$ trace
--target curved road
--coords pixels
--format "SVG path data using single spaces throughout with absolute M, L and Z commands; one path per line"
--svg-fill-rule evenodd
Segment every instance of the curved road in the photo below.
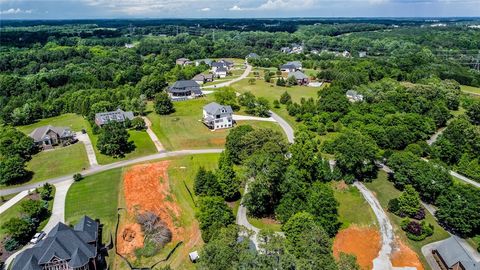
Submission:
M 201 89 L 217 88 L 229 86 L 234 83 L 240 81 L 244 79 L 248 76 L 252 69 L 252 66 L 247 64 L 247 66 L 244 72 L 240 77 L 224 82 L 217 84 L 201 87 L 203 88 Z

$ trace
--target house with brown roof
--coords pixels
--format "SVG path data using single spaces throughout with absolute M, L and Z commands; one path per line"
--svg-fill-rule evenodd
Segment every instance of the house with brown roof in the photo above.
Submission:
M 34 141 L 35 145 L 39 147 L 44 150 L 48 149 L 52 149 L 54 146 L 61 145 L 65 146 L 73 143 L 76 141 L 75 134 L 70 128 L 66 127 L 57 127 L 48 125 L 46 126 L 42 126 L 32 131 L 29 135 Z

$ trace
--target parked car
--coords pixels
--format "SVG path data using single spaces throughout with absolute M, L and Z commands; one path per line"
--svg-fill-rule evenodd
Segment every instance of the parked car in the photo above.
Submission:
M 41 231 L 37 233 L 36 233 L 32 239 L 30 241 L 31 244 L 35 244 L 37 243 L 45 237 L 46 233 L 42 231 Z

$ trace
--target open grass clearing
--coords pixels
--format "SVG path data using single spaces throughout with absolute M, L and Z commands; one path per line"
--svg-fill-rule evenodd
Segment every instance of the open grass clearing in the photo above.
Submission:
M 42 126 L 48 125 L 64 127 L 68 127 L 75 131 L 79 131 L 84 128 L 87 128 L 89 125 L 88 121 L 82 116 L 76 114 L 70 113 L 66 113 L 68 114 L 63 114 L 58 116 L 47 118 L 42 119 L 32 124 L 23 126 L 18 126 L 17 129 L 27 134 L 31 133 L 35 129 Z
M 176 111 L 169 115 L 161 115 L 151 112 L 148 116 L 152 123 L 152 129 L 167 150 L 193 149 L 206 148 L 224 148 L 225 141 L 230 129 L 211 131 L 201 122 L 203 106 L 215 100 L 212 94 L 205 97 L 191 100 L 175 102 L 174 104 Z M 238 121 L 236 125 L 251 125 L 255 128 L 270 128 L 282 132 L 281 128 L 278 124 L 273 122 L 251 121 Z
M 472 93 L 480 95 L 480 87 L 476 87 L 464 85 L 461 85 L 461 90 L 464 92 L 468 93 Z
M 19 193 L 12 193 L 14 194 L 5 195 L 0 197 L 0 206 L 4 204 L 17 195 Z
M 276 232 L 279 232 L 283 230 L 281 230 L 282 224 L 276 220 L 269 218 L 261 218 L 247 217 L 248 220 L 250 224 L 257 228 L 261 230 L 268 230 Z
M 401 192 L 394 187 L 393 183 L 389 182 L 387 174 L 383 171 L 379 171 L 377 178 L 371 182 L 365 184 L 375 195 L 386 212 L 394 228 L 395 234 L 398 237 L 413 250 L 417 253 L 423 264 L 426 269 L 430 269 L 421 251 L 421 247 L 427 244 L 439 241 L 448 238 L 450 235 L 440 226 L 432 215 L 427 211 L 425 211 L 426 214 L 425 221 L 433 225 L 434 227 L 434 234 L 421 241 L 414 241 L 407 238 L 405 233 L 400 226 L 402 218 L 395 215 L 387 211 L 388 204 L 389 200 L 400 196 Z

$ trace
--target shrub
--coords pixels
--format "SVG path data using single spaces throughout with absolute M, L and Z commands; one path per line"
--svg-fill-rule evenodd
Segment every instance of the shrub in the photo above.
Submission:
M 52 199 L 52 195 L 53 187 L 51 184 L 47 183 L 45 183 L 40 191 L 40 195 L 42 200 L 48 201 Z
M 5 250 L 10 252 L 16 250 L 19 246 L 20 245 L 18 241 L 10 237 L 4 241 L 4 246 Z
M 146 239 L 143 247 L 142 248 L 138 248 L 135 250 L 135 254 L 137 258 L 142 257 L 151 257 L 157 254 L 159 250 L 159 249 L 155 243 L 153 241 L 149 240 Z
M 273 103 L 274 108 L 280 108 L 280 102 L 278 100 L 274 100 Z
M 83 176 L 79 173 L 77 173 L 73 175 L 73 178 L 75 182 L 78 182 L 82 180 L 83 178 Z
M 401 228 L 405 231 L 408 238 L 415 241 L 421 241 L 430 236 L 433 235 L 434 229 L 433 225 L 425 222 L 424 220 L 420 223 L 417 221 L 406 218 L 406 219 L 402 220 L 401 224 Z
M 131 125 L 133 129 L 138 130 L 144 130 L 146 129 L 146 125 L 144 120 L 140 117 L 136 117 L 131 121 Z

